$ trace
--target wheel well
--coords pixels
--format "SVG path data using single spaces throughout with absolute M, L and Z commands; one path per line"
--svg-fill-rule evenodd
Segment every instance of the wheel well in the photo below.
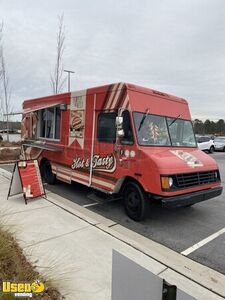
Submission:
M 46 158 L 42 158 L 39 162 L 39 166 L 41 175 L 43 178 L 44 174 L 44 170 L 43 167 L 46 161 L 47 163 L 48 159 Z
M 41 166 L 47 161 L 49 160 L 46 158 L 42 158 L 39 164 Z
M 128 182 L 135 182 L 144 192 L 143 186 L 134 178 L 130 176 L 126 176 L 125 179 L 124 179 L 119 191 L 120 194 L 123 194 L 124 190 L 125 187 Z

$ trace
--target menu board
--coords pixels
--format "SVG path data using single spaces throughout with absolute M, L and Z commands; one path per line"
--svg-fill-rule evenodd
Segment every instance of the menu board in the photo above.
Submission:
M 28 160 L 26 161 L 18 161 L 15 165 L 11 181 L 8 197 L 11 196 L 18 194 L 23 193 L 26 205 L 28 199 L 36 198 L 45 195 L 45 193 L 40 173 L 38 162 L 37 160 Z
M 85 102 L 83 96 L 76 96 L 71 99 L 70 118 L 70 136 L 72 137 L 83 138 L 84 136 L 84 122 L 85 124 L 84 116 Z

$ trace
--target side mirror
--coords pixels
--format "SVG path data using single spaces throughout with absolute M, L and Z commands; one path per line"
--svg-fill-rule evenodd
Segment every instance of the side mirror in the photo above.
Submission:
M 116 127 L 122 127 L 123 123 L 123 117 L 121 116 L 117 116 L 116 119 Z
M 124 137 L 123 122 L 123 117 L 121 116 L 117 116 L 116 118 L 116 122 L 117 136 L 121 138 Z
M 123 129 L 119 129 L 118 131 L 117 129 L 117 133 L 118 137 L 120 137 L 121 138 L 125 136 L 124 130 Z

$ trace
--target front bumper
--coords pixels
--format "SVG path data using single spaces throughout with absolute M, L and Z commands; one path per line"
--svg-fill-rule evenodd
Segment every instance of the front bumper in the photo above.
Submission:
M 223 151 L 224 150 L 224 146 L 218 147 L 215 146 L 214 149 L 215 147 L 215 151 Z
M 223 188 L 221 187 L 215 187 L 208 189 L 199 191 L 181 195 L 169 197 L 165 197 L 161 198 L 162 206 L 165 207 L 171 208 L 178 207 L 187 206 L 200 202 L 216 197 L 220 195 L 221 195 Z

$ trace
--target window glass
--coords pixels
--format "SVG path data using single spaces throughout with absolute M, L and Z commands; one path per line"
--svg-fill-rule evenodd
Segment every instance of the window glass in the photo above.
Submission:
M 40 137 L 45 137 L 46 121 L 46 110 L 44 109 L 45 110 L 41 110 L 41 114 L 40 125 L 41 128 L 40 133 Z
M 55 110 L 56 110 L 55 115 L 55 139 L 60 139 L 60 123 L 61 117 L 60 119 L 61 115 L 61 112 L 59 107 L 56 107 Z
M 165 117 L 163 116 L 153 115 L 146 113 L 134 112 L 133 114 L 138 143 L 141 145 L 152 146 L 150 145 L 167 146 L 171 146 L 182 147 L 196 147 L 196 143 L 192 125 L 191 121 L 174 118 Z
M 170 137 L 171 137 L 172 146 L 179 146 L 196 147 L 196 143 L 192 125 L 193 124 L 189 121 L 180 119 L 168 118 L 167 119 L 168 125 Z
M 123 124 L 124 136 L 125 137 L 121 138 L 121 143 L 124 144 L 133 144 L 133 135 L 131 123 L 130 116 L 130 114 L 128 110 L 124 110 L 122 114 L 123 120 Z
M 204 141 L 204 137 L 197 137 L 196 139 L 198 143 L 203 143 Z
M 38 121 L 39 117 L 37 112 L 33 112 L 31 115 L 32 123 L 32 134 L 31 132 L 32 139 L 38 138 L 37 137 L 37 131 Z
M 134 115 L 134 121 L 137 135 L 138 143 L 141 145 L 153 145 L 166 146 L 170 146 L 170 141 L 165 117 L 154 115 L 147 114 L 143 113 L 135 112 Z
M 54 108 L 48 108 L 47 111 L 47 116 L 46 131 L 46 137 L 49 138 L 53 138 L 54 136 L 53 137 L 54 127 Z
M 221 138 L 217 137 L 219 138 L 215 138 L 214 142 L 218 142 L 225 143 L 225 138 Z
M 116 113 L 100 113 L 98 119 L 98 126 L 97 137 L 100 142 L 103 142 L 114 143 L 116 139 L 116 128 L 115 123 L 116 117 Z
M 61 111 L 59 107 L 51 107 L 46 109 L 40 110 L 39 114 L 40 118 L 38 121 L 39 123 L 40 137 L 52 139 L 60 139 L 60 125 L 61 115 Z

